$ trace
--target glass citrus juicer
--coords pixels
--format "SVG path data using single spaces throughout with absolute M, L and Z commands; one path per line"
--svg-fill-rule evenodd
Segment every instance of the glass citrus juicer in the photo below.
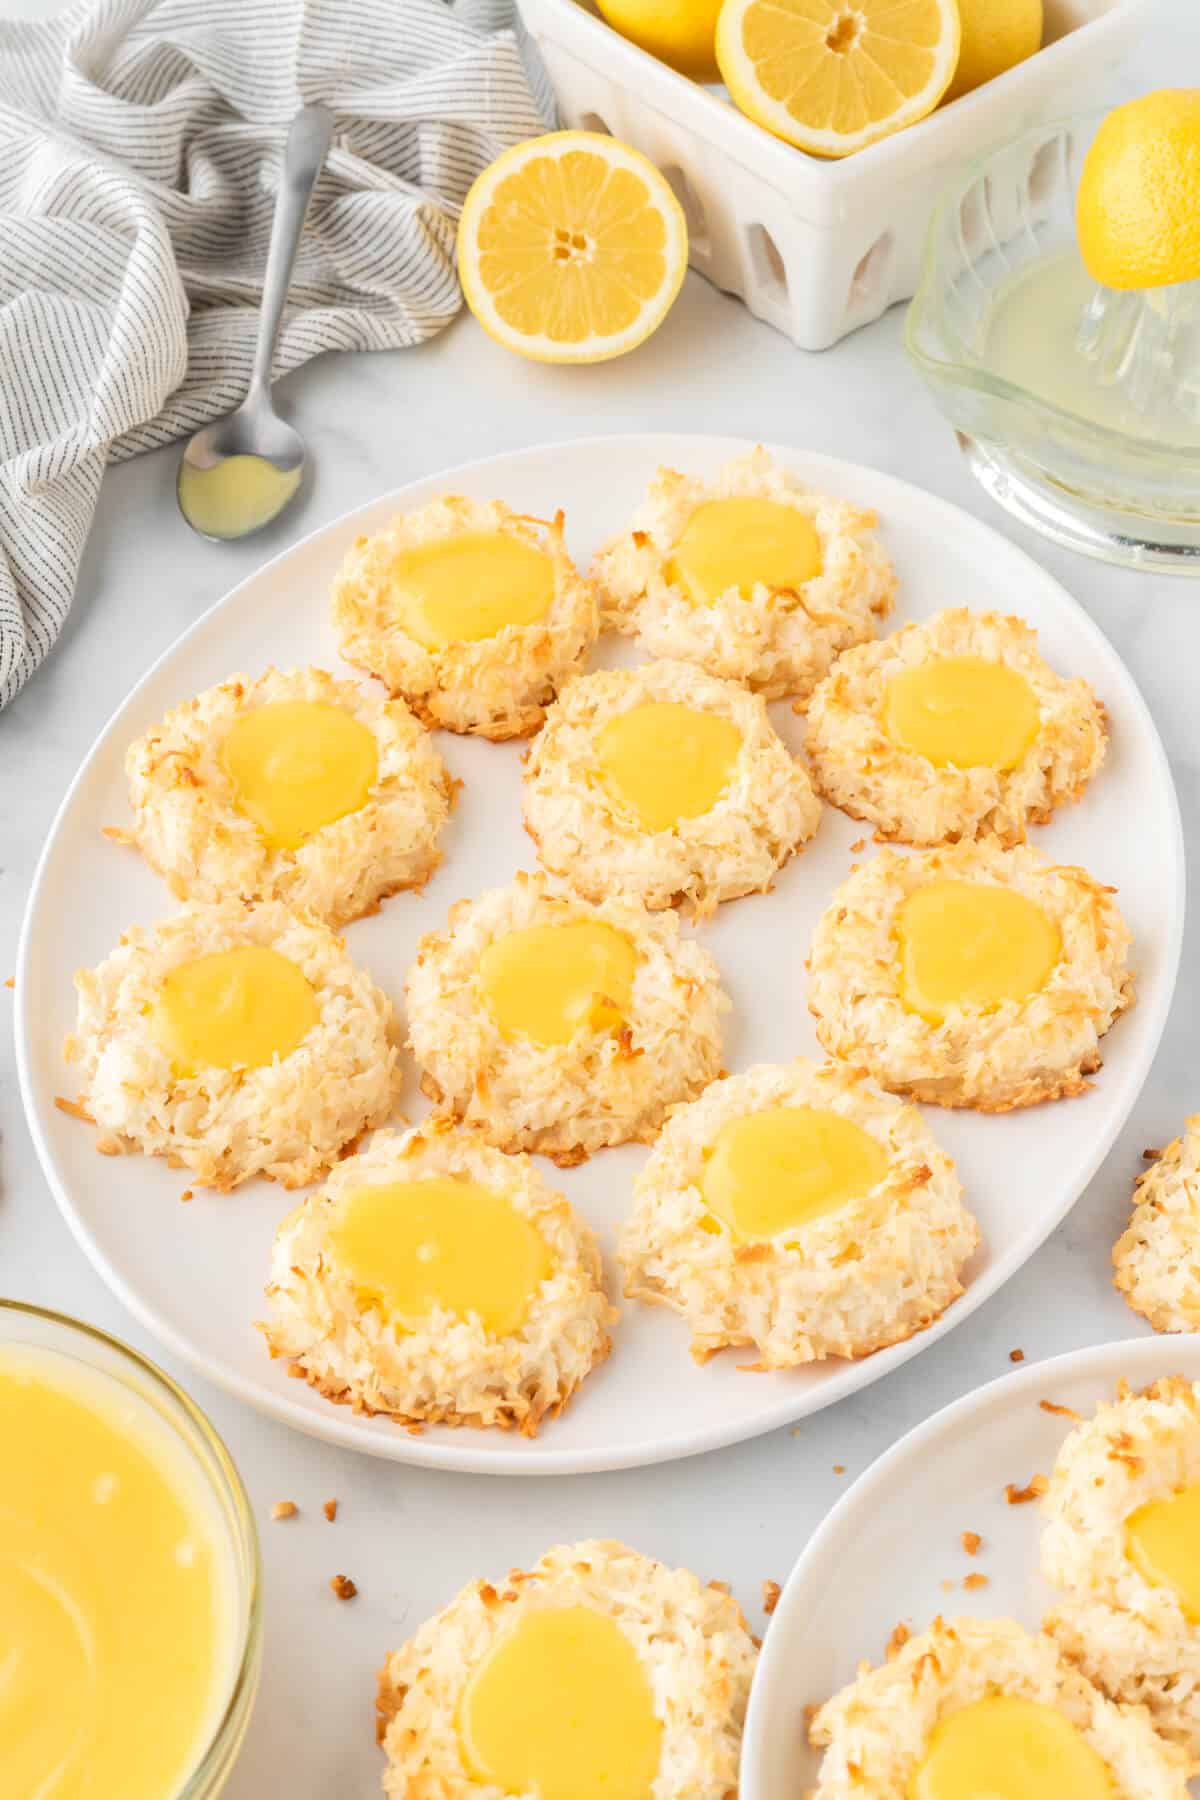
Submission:
M 953 428 L 973 473 L 998 504 L 1043 535 L 1079 552 L 1132 567 L 1200 576 L 1200 278 L 1117 288 L 1097 283 L 1081 252 L 1092 195 L 1076 207 L 1087 152 L 1111 113 L 1098 112 L 1030 131 L 984 158 L 946 190 L 929 225 L 920 283 L 906 322 L 906 348 Z

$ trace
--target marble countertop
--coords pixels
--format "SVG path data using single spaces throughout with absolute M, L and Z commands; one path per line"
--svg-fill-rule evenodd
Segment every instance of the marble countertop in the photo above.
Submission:
M 889 470 L 962 506 L 1021 543 L 1076 594 L 1122 653 L 1152 708 L 1172 763 L 1193 855 L 1200 842 L 1200 772 L 1192 672 L 1200 662 L 1200 583 L 1134 576 L 1070 557 L 1016 527 L 977 489 L 901 348 L 902 309 L 820 356 L 806 356 L 694 276 L 661 333 L 625 360 L 570 372 L 524 363 L 494 347 L 467 317 L 420 351 L 323 358 L 281 383 L 281 401 L 314 450 L 313 486 L 273 531 L 239 548 L 195 539 L 177 516 L 173 492 L 177 452 L 161 451 L 108 472 L 70 621 L 53 656 L 0 719 L 0 956 L 9 974 L 32 868 L 62 795 L 94 736 L 137 677 L 198 614 L 265 559 L 353 505 L 439 467 L 539 442 L 641 429 L 729 433 L 799 444 Z M 1200 1103 L 1191 1060 L 1200 1054 L 1193 920 L 1173 1012 L 1153 1072 L 1115 1151 L 1063 1226 L 1013 1282 L 948 1337 L 883 1381 L 797 1428 L 685 1463 L 579 1479 L 478 1480 L 381 1464 L 304 1439 L 258 1416 L 162 1357 L 212 1417 L 238 1461 L 260 1522 L 266 1570 L 267 1650 L 260 1700 L 228 1800 L 286 1793 L 293 1800 L 363 1800 L 379 1791 L 372 1711 L 374 1672 L 385 1654 L 469 1577 L 526 1562 L 559 1540 L 608 1535 L 732 1583 L 755 1628 L 761 1626 L 761 1582 L 784 1577 L 811 1529 L 851 1479 L 904 1432 L 941 1405 L 1005 1371 L 1014 1346 L 1030 1359 L 1145 1331 L 1110 1287 L 1109 1248 L 1123 1225 L 1143 1146 L 1164 1143 Z M 9 1030 L 0 1039 L 0 1292 L 76 1313 L 158 1354 L 91 1270 L 55 1210 L 22 1119 Z M 1128 92 L 1200 74 L 1200 23 L 1191 0 L 1173 0 L 1119 83 Z M 327 1586 L 339 1571 L 356 1579 L 360 1597 L 342 1605 Z M 294 1521 L 271 1523 L 271 1504 L 288 1497 L 302 1509 Z M 334 1525 L 319 1510 L 327 1497 L 340 1500 Z

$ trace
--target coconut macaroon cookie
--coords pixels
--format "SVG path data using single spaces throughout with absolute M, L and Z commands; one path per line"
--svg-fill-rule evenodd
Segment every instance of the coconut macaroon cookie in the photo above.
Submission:
M 383 531 L 354 540 L 332 588 L 332 616 L 344 656 L 377 676 L 429 725 L 502 740 L 536 730 L 559 685 L 580 667 L 598 632 L 599 617 L 592 585 L 578 574 L 565 548 L 562 514 L 548 522 L 515 513 L 501 502 L 446 496 L 396 519 Z
M 774 732 L 763 699 L 684 662 L 658 661 L 630 670 L 599 671 L 573 680 L 548 713 L 546 724 L 532 744 L 525 770 L 524 817 L 543 864 L 590 900 L 618 894 L 658 909 L 687 899 L 700 911 L 711 911 L 718 902 L 768 888 L 780 866 L 815 832 L 821 809 L 806 771 Z
M 425 730 L 400 700 L 387 700 L 316 668 L 271 669 L 253 682 L 236 676 L 181 705 L 130 747 L 126 757 L 135 842 L 178 899 L 214 903 L 231 897 L 280 899 L 337 927 L 373 909 L 384 896 L 424 883 L 441 860 L 435 844 L 450 812 L 451 781 Z
M 818 783 L 828 800 L 853 817 L 873 824 L 879 837 L 925 846 L 991 835 L 1006 845 L 1023 841 L 1027 824 L 1044 822 L 1056 807 L 1078 798 L 1105 756 L 1106 736 L 1103 710 L 1085 680 L 1061 678 L 1038 654 L 1035 631 L 1017 618 L 956 608 L 845 652 L 812 695 L 807 718 L 807 748 Z
M 1147 1706 L 1159 1730 L 1200 1759 L 1200 1386 L 1178 1377 L 1160 1380 L 1139 1394 L 1125 1389 L 1070 1432 L 1062 1444 L 1044 1501 L 1041 1571 L 1057 1592 L 1056 1604 L 1044 1623 L 1074 1663 L 1116 1700 Z
M 528 1571 L 514 1570 L 500 1582 L 474 1581 L 387 1660 L 378 1678 L 379 1735 L 388 1760 L 383 1787 L 398 1800 L 424 1795 L 446 1800 L 725 1800 L 737 1792 L 741 1736 L 757 1652 L 738 1605 L 719 1584 L 704 1585 L 689 1571 L 670 1568 L 614 1542 L 592 1541 L 552 1548 Z
M 150 928 L 131 928 L 99 967 L 77 973 L 78 1018 L 64 1050 L 68 1061 L 82 1065 L 78 1109 L 100 1129 L 96 1147 L 107 1155 L 139 1150 L 190 1168 L 199 1184 L 226 1190 L 259 1173 L 294 1188 L 320 1177 L 348 1143 L 389 1115 L 400 1082 L 393 1006 L 328 928 L 273 901 L 252 905 L 230 900 L 216 907 L 192 906 Z
M 1144 1316 L 1158 1332 L 1200 1331 L 1200 1114 L 1187 1119 L 1184 1133 L 1165 1148 L 1135 1183 L 1133 1212 L 1129 1226 L 1113 1248 L 1114 1282 L 1134 1310 Z
M 275 1237 L 268 1294 L 272 1319 L 262 1327 L 273 1356 L 286 1356 L 324 1396 L 367 1413 L 387 1413 L 402 1421 L 513 1427 L 532 1437 L 545 1417 L 559 1413 L 592 1367 L 607 1355 L 615 1314 L 604 1293 L 600 1255 L 592 1232 L 524 1157 L 508 1157 L 486 1145 L 477 1134 L 437 1120 L 405 1133 L 379 1132 L 365 1151 L 339 1163 L 327 1181 L 284 1221 Z
M 985 839 L 909 856 L 886 850 L 852 871 L 817 924 L 810 954 L 810 1005 L 824 1049 L 869 1071 L 883 1087 L 931 1104 L 1001 1111 L 1080 1093 L 1100 1063 L 1099 1040 L 1133 999 L 1133 981 L 1125 960 L 1130 934 L 1109 890 L 1079 868 L 1048 863 L 1025 846 L 1005 849 Z
M 595 566 L 608 624 L 638 639 L 649 654 L 692 662 L 717 675 L 749 684 L 769 699 L 793 694 L 804 700 L 839 652 L 870 637 L 892 606 L 897 579 L 875 532 L 875 515 L 836 498 L 812 492 L 761 448 L 726 465 L 712 482 L 660 467 L 629 528 L 599 552 Z
M 1187 1800 L 1188 1758 L 1157 1735 L 1145 1711 L 1113 1704 L 1068 1662 L 1048 1635 L 1029 1633 L 1011 1619 L 937 1619 L 929 1629 L 909 1638 L 878 1668 L 863 1664 L 856 1679 L 818 1710 L 810 1728 L 811 1741 L 826 1752 L 810 1800 L 1003 1800 Z
M 700 1362 L 725 1345 L 756 1345 L 764 1369 L 797 1365 L 830 1356 L 860 1357 L 926 1328 L 961 1292 L 961 1269 L 979 1241 L 976 1223 L 964 1207 L 953 1163 L 938 1147 L 917 1111 L 878 1092 L 861 1073 L 839 1064 L 817 1065 L 800 1058 L 785 1066 L 762 1065 L 710 1085 L 696 1101 L 674 1110 L 634 1187 L 634 1208 L 619 1240 L 628 1296 L 670 1305 L 689 1321 L 693 1354 Z
M 443 1111 L 478 1127 L 498 1149 L 540 1151 L 566 1166 L 605 1146 L 653 1139 L 668 1106 L 697 1094 L 720 1070 L 720 1015 L 728 1007 L 715 962 L 700 944 L 682 934 L 675 912 L 654 913 L 617 898 L 590 904 L 540 875 L 518 874 L 513 884 L 452 908 L 447 932 L 426 935 L 406 982 L 411 1047 L 424 1072 L 422 1087 Z

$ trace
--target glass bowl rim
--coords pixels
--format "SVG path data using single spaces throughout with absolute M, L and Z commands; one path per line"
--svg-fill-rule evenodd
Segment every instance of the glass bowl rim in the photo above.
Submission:
M 257 1687 L 263 1628 L 263 1573 L 259 1537 L 251 1505 L 236 1465 L 222 1438 L 203 1410 L 174 1379 L 142 1352 L 102 1328 L 51 1307 L 0 1295 L 0 1318 L 32 1319 L 69 1339 L 97 1345 L 126 1364 L 165 1399 L 169 1409 L 195 1433 L 215 1463 L 215 1470 L 201 1469 L 204 1482 L 230 1504 L 234 1522 L 227 1536 L 245 1578 L 246 1601 L 236 1609 L 237 1663 L 223 1707 L 206 1738 L 200 1756 L 172 1800 L 207 1800 L 229 1771 L 228 1752 L 238 1744 Z M 116 1380 L 121 1378 L 106 1369 L 99 1371 Z
M 907 355 L 928 382 L 944 381 L 1023 408 L 1086 437 L 1093 447 L 1129 455 L 1131 451 L 1146 465 L 1159 465 L 1175 479 L 1193 465 L 1200 469 L 1200 450 L 1138 437 L 1087 418 L 980 366 L 947 320 L 940 304 L 941 278 L 940 244 L 947 215 L 960 207 L 965 196 L 998 162 L 1023 144 L 1044 144 L 1061 136 L 1064 132 L 1103 120 L 1114 106 L 1102 106 L 1050 119 L 995 144 L 967 164 L 939 193 L 926 229 L 916 290 L 906 312 L 902 336 Z M 957 354 L 936 355 L 920 340 L 924 332 Z

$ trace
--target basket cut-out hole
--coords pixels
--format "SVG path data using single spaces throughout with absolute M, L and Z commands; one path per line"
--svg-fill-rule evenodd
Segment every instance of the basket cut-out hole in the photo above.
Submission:
M 747 241 L 754 275 L 757 285 L 782 300 L 787 298 L 788 288 L 787 271 L 783 257 L 774 239 L 765 226 L 755 223 L 748 228 Z
M 584 112 L 580 120 L 579 129 L 597 134 L 612 136 L 612 131 L 603 118 L 595 112 Z
M 660 170 L 677 197 L 685 217 L 690 249 L 703 257 L 712 249 L 705 210 L 700 199 L 684 171 L 677 165 L 666 165 Z
M 1027 179 L 1028 200 L 1031 208 L 1037 209 L 1049 202 L 1060 185 L 1062 174 L 1062 164 L 1058 139 L 1049 139 L 1038 148 L 1031 161 Z
M 893 234 L 889 230 L 881 235 L 859 260 L 851 280 L 847 304 L 853 310 L 869 307 L 881 312 L 886 302 L 886 292 L 894 245 Z

